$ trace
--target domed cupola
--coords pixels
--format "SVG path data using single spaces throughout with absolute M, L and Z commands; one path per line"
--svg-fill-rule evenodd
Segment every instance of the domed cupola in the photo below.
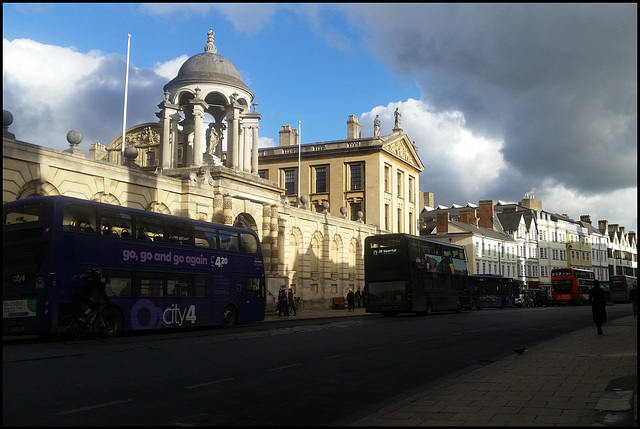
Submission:
M 242 81 L 240 74 L 235 66 L 226 58 L 218 54 L 216 46 L 214 44 L 214 34 L 212 30 L 208 30 L 208 40 L 203 53 L 192 56 L 182 65 L 176 77 L 164 86 L 164 91 L 174 92 L 175 88 L 197 84 L 215 84 L 235 87 L 254 95 Z
M 218 54 L 214 42 L 214 33 L 210 28 L 204 52 L 191 57 L 182 65 L 176 77 L 164 86 L 164 101 L 159 104 L 161 111 L 156 114 L 162 123 L 162 132 L 160 146 L 160 165 L 162 169 L 210 165 L 217 166 L 222 165 L 235 170 L 257 174 L 258 142 L 258 129 L 261 116 L 256 110 L 257 103 L 253 103 L 254 95 L 243 82 L 237 69 L 229 60 Z M 226 147 L 226 158 L 223 153 L 223 143 Z

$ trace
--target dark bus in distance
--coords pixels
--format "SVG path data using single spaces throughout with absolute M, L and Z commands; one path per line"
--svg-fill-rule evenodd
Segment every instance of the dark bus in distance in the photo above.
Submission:
M 468 272 L 464 247 L 445 243 L 409 234 L 396 233 L 371 236 L 365 238 L 364 260 L 365 270 L 364 303 L 366 312 L 393 316 L 402 313 L 430 314 L 434 311 L 449 310 L 459 312 L 463 307 L 461 295 L 465 285 Z
M 518 288 L 518 284 L 511 278 L 504 277 L 500 275 L 482 274 L 468 275 L 467 281 L 467 285 L 462 296 L 464 307 L 473 310 L 487 308 L 501 308 L 512 307 L 514 304 L 514 296 L 517 292 Z
M 629 295 L 634 286 L 637 286 L 637 278 L 632 276 L 624 275 L 611 275 L 609 280 L 610 284 L 610 298 L 612 302 L 617 303 L 625 303 L 629 302 Z

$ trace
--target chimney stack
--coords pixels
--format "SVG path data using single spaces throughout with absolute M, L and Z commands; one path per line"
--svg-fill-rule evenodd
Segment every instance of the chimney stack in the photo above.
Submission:
M 590 217 L 590 215 L 581 215 L 580 218 L 581 221 L 587 223 L 592 224 Z
M 444 212 L 442 213 L 438 213 L 437 216 L 437 233 L 440 234 L 444 234 L 448 233 L 449 212 Z
M 361 138 L 361 126 L 359 123 L 357 116 L 353 115 L 349 115 L 347 125 L 347 139 L 357 139 Z
M 476 209 L 472 208 L 466 208 L 459 211 L 460 222 L 473 225 L 477 227 L 478 225 L 478 220 L 477 216 Z
M 488 228 L 492 229 L 493 227 L 494 208 L 494 204 L 493 200 L 480 200 L 479 203 L 480 214 L 479 215 L 479 227 Z
M 298 146 L 298 129 L 292 129 L 290 125 L 282 125 L 279 134 L 279 147 L 288 146 Z
M 599 220 L 598 223 L 598 229 L 601 233 L 606 234 L 608 234 L 608 220 Z

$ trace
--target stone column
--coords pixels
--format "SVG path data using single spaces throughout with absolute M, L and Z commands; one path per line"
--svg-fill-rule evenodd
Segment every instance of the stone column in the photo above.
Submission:
M 278 267 L 279 255 L 279 250 L 277 245 L 278 233 L 278 205 L 271 205 L 271 221 L 270 228 L 271 252 L 270 268 L 271 272 L 277 272 Z
M 193 108 L 194 126 L 193 156 L 193 166 L 199 166 L 203 165 L 203 156 L 205 145 L 204 140 L 205 136 L 203 132 L 204 116 L 204 110 L 202 104 L 194 104 Z
M 227 161 L 226 166 L 237 170 L 239 163 L 238 155 L 239 147 L 238 149 L 239 135 L 239 117 L 241 109 L 240 104 L 235 101 L 235 96 L 232 96 L 231 103 L 226 112 L 227 122 L 229 126 L 228 132 L 227 149 Z
M 240 171 L 244 171 L 244 143 L 245 129 L 240 120 L 238 123 L 238 153 L 237 151 L 238 169 Z
M 190 115 L 182 122 L 183 128 L 183 133 L 185 136 L 185 140 L 183 144 L 182 159 L 182 163 L 183 167 L 189 167 L 193 165 L 193 150 L 194 130 L 193 119 Z
M 213 221 L 217 223 L 224 224 L 223 199 L 223 195 L 220 193 L 215 193 L 213 201 Z
M 271 222 L 271 206 L 267 203 L 263 203 L 263 209 L 262 238 L 262 243 L 263 259 L 265 270 L 269 271 L 271 260 L 271 236 L 270 232 Z
M 246 158 L 245 167 L 245 171 L 249 171 L 254 174 L 258 174 L 258 138 L 259 120 L 261 120 L 261 115 L 257 111 L 257 103 L 252 103 L 253 107 L 253 112 L 243 115 L 243 122 L 247 128 L 247 133 L 249 129 L 252 131 L 252 145 L 247 140 L 246 149 L 247 152 L 251 151 L 250 157 Z M 250 138 L 247 134 L 246 139 Z
M 258 127 L 252 127 L 252 142 L 251 165 L 251 173 L 258 174 Z
M 223 224 L 228 225 L 233 225 L 233 221 L 232 198 L 230 194 L 225 194 L 223 197 L 223 213 L 224 219 Z
M 172 122 L 173 116 L 178 112 L 177 106 L 173 106 L 167 100 L 161 104 L 163 109 L 162 114 L 162 130 L 160 156 L 160 165 L 163 169 L 172 167 L 172 137 L 171 133 L 172 129 Z
M 244 149 L 243 171 L 247 172 L 251 172 L 251 150 L 250 137 L 250 133 L 251 127 L 246 126 L 243 133 L 244 141 L 243 145 Z
M 177 168 L 180 160 L 179 155 L 179 136 L 178 125 L 181 118 L 180 117 L 179 113 L 176 112 L 175 114 L 171 116 L 171 123 L 170 137 L 169 139 L 171 147 L 171 155 L 170 166 L 173 168 Z M 185 149 L 183 146 L 183 158 Z

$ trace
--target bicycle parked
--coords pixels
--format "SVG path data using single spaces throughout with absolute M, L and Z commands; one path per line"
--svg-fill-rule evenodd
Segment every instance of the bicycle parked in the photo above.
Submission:
M 78 341 L 82 337 L 86 337 L 90 334 L 99 341 L 104 342 L 111 338 L 115 335 L 115 322 L 109 318 L 104 318 L 103 314 L 110 305 L 108 304 L 97 308 L 87 316 L 83 310 L 77 315 L 68 315 L 61 318 L 58 324 L 57 334 L 60 341 L 65 344 L 72 344 Z

